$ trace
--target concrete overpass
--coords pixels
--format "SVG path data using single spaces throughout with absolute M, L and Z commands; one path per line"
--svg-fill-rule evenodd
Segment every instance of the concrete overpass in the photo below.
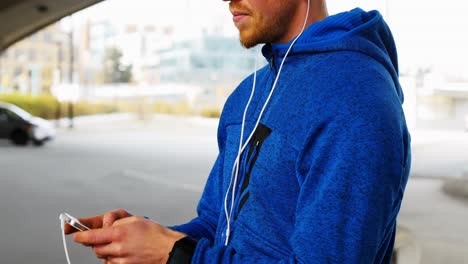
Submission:
M 64 17 L 104 0 L 1 0 L 0 3 L 0 27 L 0 52 L 4 50 L 16 42 L 49 25 L 59 20 Z

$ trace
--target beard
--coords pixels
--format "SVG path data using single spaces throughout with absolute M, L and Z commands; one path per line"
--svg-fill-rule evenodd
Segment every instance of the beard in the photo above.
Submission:
M 265 16 L 257 12 L 253 11 L 250 12 L 252 21 L 248 27 L 239 29 L 239 36 L 241 45 L 248 49 L 262 43 L 274 43 L 281 39 L 288 31 L 292 15 L 294 14 L 296 6 L 288 1 L 277 1 L 271 15 Z

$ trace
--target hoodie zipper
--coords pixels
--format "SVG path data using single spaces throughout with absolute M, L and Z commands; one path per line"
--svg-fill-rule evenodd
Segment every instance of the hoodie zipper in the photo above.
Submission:
M 278 68 L 276 64 L 277 62 L 281 62 L 281 61 L 277 59 L 280 58 L 278 54 L 272 52 L 270 56 L 270 60 L 269 62 L 270 66 L 270 70 L 276 75 L 278 70 Z
M 274 68 L 274 64 L 275 58 L 273 52 L 270 57 L 270 70 L 274 70 L 275 66 Z

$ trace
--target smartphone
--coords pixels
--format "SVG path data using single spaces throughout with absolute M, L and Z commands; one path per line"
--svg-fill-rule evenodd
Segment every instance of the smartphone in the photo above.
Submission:
M 76 229 L 80 231 L 90 230 L 90 228 L 81 223 L 78 219 L 72 216 L 67 213 L 62 213 L 60 216 L 60 218 L 64 220 L 64 222 L 68 224 Z

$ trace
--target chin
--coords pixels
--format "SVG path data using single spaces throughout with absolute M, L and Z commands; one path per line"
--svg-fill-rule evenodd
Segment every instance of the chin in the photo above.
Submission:
M 242 39 L 240 42 L 243 47 L 247 49 L 255 47 L 258 43 L 243 42 Z
M 248 49 L 254 47 L 259 44 L 262 43 L 256 39 L 250 36 L 243 36 L 241 33 L 240 36 L 240 42 L 242 46 Z

